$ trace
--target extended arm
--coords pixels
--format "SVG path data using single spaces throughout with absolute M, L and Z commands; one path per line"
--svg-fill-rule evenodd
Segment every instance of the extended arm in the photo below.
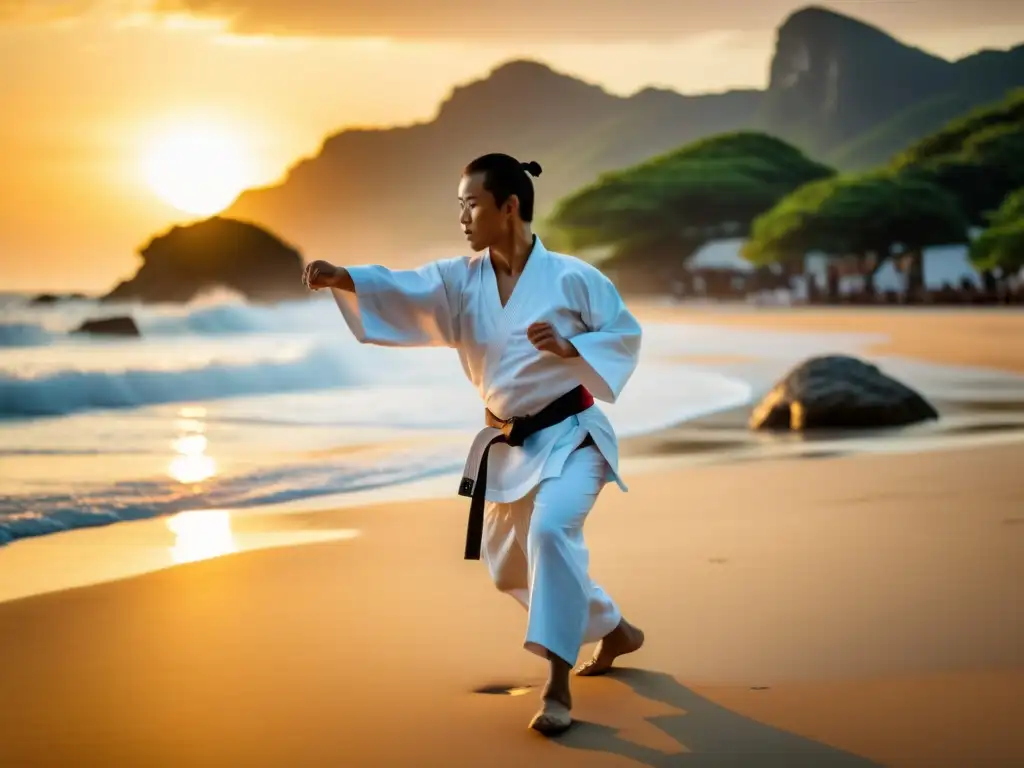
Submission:
M 379 265 L 336 267 L 325 262 L 313 262 L 306 269 L 305 281 L 312 288 L 329 287 L 346 323 L 358 341 L 383 346 L 453 346 L 457 345 L 460 272 L 460 260 L 443 260 L 429 263 L 415 270 L 393 270 Z

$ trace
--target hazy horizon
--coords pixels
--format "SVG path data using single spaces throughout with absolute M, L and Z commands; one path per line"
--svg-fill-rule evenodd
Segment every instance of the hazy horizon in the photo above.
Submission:
M 324 137 L 349 127 L 398 125 L 430 119 L 453 86 L 480 78 L 503 62 L 528 57 L 624 96 L 652 84 L 690 94 L 765 86 L 777 27 L 789 13 L 808 4 L 779 0 L 705 5 L 651 0 L 604 4 L 602 13 L 585 14 L 575 0 L 552 10 L 531 0 L 520 2 L 522 25 L 499 23 L 490 10 L 451 2 L 427 15 L 393 0 L 355 9 L 300 2 L 115 1 L 55 4 L 10 0 L 0 6 L 0 64 L 8 74 L 4 112 L 18 117 L 0 123 L 0 138 L 9 180 L 0 201 L 0 291 L 101 291 L 135 270 L 137 247 L 173 224 L 201 218 L 225 206 L 239 190 L 274 183 L 298 160 L 316 153 Z M 1024 8 L 995 0 L 971 6 L 937 0 L 927 3 L 831 2 L 826 7 L 875 25 L 907 43 L 952 60 L 984 48 L 1004 49 L 1024 40 Z M 220 165 L 201 185 L 187 175 L 176 149 L 191 133 Z M 340 259 L 373 260 L 373 254 L 338 255 Z M 233 9 L 230 18 L 212 16 L 212 9 Z M 435 30 L 430 16 L 446 22 Z

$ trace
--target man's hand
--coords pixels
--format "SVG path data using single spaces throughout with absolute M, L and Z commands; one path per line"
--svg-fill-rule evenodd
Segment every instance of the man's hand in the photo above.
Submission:
M 334 287 L 338 279 L 340 270 L 329 262 L 321 260 L 316 260 L 306 265 L 303 274 L 303 284 L 308 288 L 312 290 Z
M 530 325 L 527 330 L 527 337 L 538 350 L 549 352 L 563 358 L 570 358 L 578 356 L 578 352 L 572 343 L 560 335 L 556 329 L 548 322 L 538 322 Z

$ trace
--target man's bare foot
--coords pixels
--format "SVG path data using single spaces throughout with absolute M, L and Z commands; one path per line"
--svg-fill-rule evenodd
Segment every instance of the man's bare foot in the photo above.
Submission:
M 551 668 L 549 678 L 542 693 L 542 708 L 531 721 L 529 727 L 547 736 L 557 735 L 567 730 L 572 725 L 571 710 L 572 702 L 569 683 L 570 664 L 549 653 Z
M 605 674 L 612 668 L 615 658 L 638 650 L 643 646 L 645 637 L 641 630 L 622 619 L 617 627 L 600 641 L 593 657 L 575 670 L 575 674 L 579 676 L 596 676 Z
M 571 710 L 564 703 L 551 699 L 544 699 L 542 708 L 531 721 L 529 727 L 546 736 L 551 736 L 561 734 L 570 728 L 572 724 Z

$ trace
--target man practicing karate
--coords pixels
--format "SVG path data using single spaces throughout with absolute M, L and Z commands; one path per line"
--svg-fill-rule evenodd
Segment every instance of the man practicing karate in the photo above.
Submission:
M 359 342 L 387 346 L 442 346 L 456 349 L 463 369 L 484 400 L 486 425 L 472 445 L 459 493 L 471 498 L 465 558 L 484 560 L 498 589 L 516 599 L 528 612 L 525 648 L 550 662 L 550 676 L 542 694 L 543 705 L 529 726 L 546 735 L 558 734 L 572 725 L 569 677 L 582 644 L 601 640 L 593 657 L 575 671 L 581 676 L 607 673 L 616 657 L 640 649 L 645 635 L 624 619 L 618 606 L 589 576 L 583 525 L 603 486 L 610 480 L 627 490 L 618 473 L 618 443 L 613 428 L 593 399 L 614 403 L 637 366 L 642 331 L 609 279 L 594 267 L 574 257 L 548 251 L 531 229 L 534 207 L 533 177 L 542 173 L 538 163 L 521 163 L 506 154 L 487 154 L 466 166 L 458 188 L 462 227 L 474 255 L 434 261 L 414 270 L 393 270 L 380 266 L 337 267 L 318 260 L 306 266 L 303 280 L 310 289 L 330 288 L 349 328 Z

